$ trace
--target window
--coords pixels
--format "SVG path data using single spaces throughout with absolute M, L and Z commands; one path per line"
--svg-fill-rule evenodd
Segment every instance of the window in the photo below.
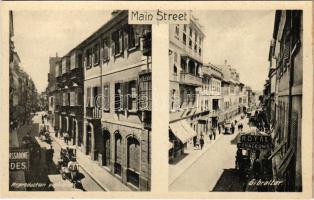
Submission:
M 103 44 L 102 42 L 103 48 L 103 53 L 102 57 L 103 55 L 103 60 L 107 61 L 108 59 L 109 61 L 109 38 L 107 37 L 103 39 Z
M 129 25 L 128 28 L 128 49 L 134 48 L 136 46 L 135 37 L 133 26 Z
M 197 43 L 198 36 L 196 32 L 195 35 L 195 43 Z
M 193 31 L 191 27 L 190 30 L 190 35 L 189 33 L 190 37 L 192 37 L 192 36 Z
M 122 30 L 119 30 L 112 33 L 112 47 L 113 47 L 112 49 L 113 55 L 118 55 L 122 53 L 123 51 L 123 34 Z
M 176 25 L 175 30 L 176 37 L 177 36 L 179 36 L 179 25 Z
M 201 53 L 201 48 L 199 48 L 199 53 L 200 57 L 201 55 L 202 51 Z
M 192 48 L 192 41 L 193 40 L 189 39 L 189 48 L 193 49 Z
M 87 69 L 91 68 L 92 60 L 91 48 L 90 50 L 89 48 L 86 52 L 86 67 Z
M 174 76 L 175 75 L 177 75 L 177 68 L 175 64 L 173 67 Z
M 188 25 L 184 24 L 184 30 L 183 28 L 184 32 L 186 32 L 187 26 Z
M 71 102 L 71 94 L 69 93 L 67 93 L 67 97 L 66 106 L 69 106 Z
M 187 34 L 183 33 L 183 44 L 186 45 L 186 35 Z
M 100 54 L 99 49 L 99 44 L 95 44 L 94 48 L 93 49 L 93 64 L 95 65 L 99 64 L 99 52 Z
M 176 52 L 174 52 L 174 60 L 175 64 L 177 61 L 177 57 L 178 57 Z
M 197 44 L 195 44 L 194 47 L 194 51 L 197 52 Z
M 80 69 L 83 65 L 83 63 L 82 54 L 78 54 L 78 66 Z
M 119 111 L 123 110 L 123 98 L 122 91 L 123 83 L 116 83 L 115 86 L 115 103 L 114 101 L 115 106 L 115 110 L 116 112 Z
M 135 80 L 128 82 L 128 93 L 125 95 L 127 95 L 128 103 L 128 110 L 135 111 L 133 110 L 137 110 L 137 82 Z
M 86 107 L 91 107 L 91 89 L 92 88 L 88 87 L 86 93 Z
M 109 111 L 110 109 L 110 84 L 108 83 L 104 85 L 104 91 L 103 106 L 103 110 L 105 111 Z
M 152 93 L 151 78 L 151 74 L 144 74 L 139 77 L 139 92 L 138 90 L 139 96 L 139 109 L 142 110 L 151 110 L 152 104 L 151 106 L 152 100 Z

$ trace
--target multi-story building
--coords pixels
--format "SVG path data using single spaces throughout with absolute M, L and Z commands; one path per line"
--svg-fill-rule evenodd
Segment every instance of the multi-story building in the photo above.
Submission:
M 85 96 L 84 115 L 84 119 L 83 152 L 106 169 L 110 173 L 119 179 L 133 190 L 150 190 L 151 160 L 150 150 L 151 146 L 151 55 L 151 25 L 128 25 L 128 11 L 114 11 L 110 20 L 75 48 L 82 52 L 82 61 L 84 68 L 84 92 Z
M 223 113 L 224 119 L 229 119 L 234 116 L 240 112 L 241 112 L 240 105 L 240 98 L 241 87 L 243 87 L 239 80 L 239 74 L 236 70 L 236 69 L 231 67 L 231 65 L 227 64 L 227 63 L 226 59 L 224 65 L 220 65 L 218 66 L 222 69 L 223 77 L 222 82 L 222 86 L 223 106 Z
M 71 138 L 71 143 L 75 144 L 81 151 L 90 156 L 91 162 L 95 162 L 104 167 L 105 171 L 118 179 L 133 190 L 150 190 L 151 162 L 151 114 L 152 98 L 151 75 L 151 25 L 128 25 L 128 11 L 113 11 L 111 19 L 95 32 L 65 55 L 57 65 L 56 76 L 55 126 L 60 134 L 68 132 Z
M 82 148 L 83 136 L 83 95 L 84 97 L 83 88 L 83 79 L 84 81 L 83 66 L 82 53 L 77 49 L 73 49 L 61 58 L 60 59 L 55 66 L 55 70 L 56 82 L 54 96 L 55 102 L 55 106 L 54 127 L 57 133 L 61 136 L 65 133 L 68 133 L 70 137 L 70 143 L 77 146 L 78 148 Z
M 174 25 L 170 25 L 169 30 L 169 38 L 170 42 L 169 47 L 169 55 L 170 72 L 169 76 L 170 84 L 170 104 L 169 141 L 169 158 L 173 159 L 181 154 L 184 150 L 184 149 L 192 138 L 205 133 L 206 126 L 205 123 L 198 123 L 205 120 L 206 116 L 202 116 L 201 104 L 200 92 L 202 87 L 202 77 L 203 51 L 202 53 L 203 46 L 204 34 L 201 26 L 195 17 L 191 16 L 190 24 Z
M 275 17 L 273 36 L 273 45 L 271 45 L 271 57 L 276 60 L 276 69 L 275 73 L 276 80 L 271 79 L 275 84 L 274 100 L 275 106 L 275 112 L 271 114 L 275 120 L 274 125 L 274 130 L 272 136 L 274 148 L 271 155 L 273 167 L 273 173 L 274 179 L 278 179 L 283 181 L 283 185 L 275 189 L 282 191 L 302 191 L 301 143 L 302 102 L 303 68 L 302 56 L 303 56 L 302 48 L 303 40 L 303 28 L 302 11 L 298 10 L 281 10 L 276 12 Z
M 203 67 L 203 83 L 201 97 L 202 101 L 201 108 L 208 112 L 209 117 L 206 119 L 210 120 L 206 122 L 209 124 L 207 128 L 217 127 L 219 122 L 220 123 L 224 120 L 222 116 L 221 115 L 222 111 L 221 109 L 222 99 L 221 92 L 222 72 L 220 68 L 210 63 L 208 64 L 204 64 Z
M 60 62 L 60 56 L 59 58 L 57 52 L 55 57 L 50 57 L 49 60 L 49 67 L 50 65 L 48 76 L 48 85 L 46 89 L 46 92 L 48 100 L 48 116 L 52 124 L 54 124 L 54 118 L 55 112 L 54 114 L 55 108 L 55 95 L 54 95 L 56 88 L 56 67 L 58 62 Z

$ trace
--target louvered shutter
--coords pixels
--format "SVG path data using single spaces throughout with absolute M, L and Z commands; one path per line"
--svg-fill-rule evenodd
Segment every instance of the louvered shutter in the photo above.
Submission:
M 122 53 L 123 51 L 123 31 L 121 30 L 119 30 L 118 34 L 119 32 L 119 53 Z
M 134 26 L 133 32 L 134 34 L 135 41 L 135 45 L 136 47 L 140 45 L 140 34 L 138 33 L 139 31 L 139 26 Z

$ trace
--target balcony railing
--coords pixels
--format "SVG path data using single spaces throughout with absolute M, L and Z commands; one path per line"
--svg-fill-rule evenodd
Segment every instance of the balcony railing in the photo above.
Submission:
M 86 107 L 86 117 L 94 119 L 101 119 L 101 109 L 100 109 L 96 107 Z
M 201 86 L 202 84 L 202 80 L 201 78 L 186 72 L 181 72 L 180 75 L 180 81 L 185 84 L 197 86 Z

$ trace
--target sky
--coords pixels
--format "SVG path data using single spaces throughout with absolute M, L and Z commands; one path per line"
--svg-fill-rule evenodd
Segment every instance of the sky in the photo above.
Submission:
M 224 60 L 225 60 L 240 73 L 240 81 L 247 85 L 251 86 L 253 90 L 262 91 L 268 72 L 269 63 L 268 62 L 268 54 L 273 31 L 275 11 L 271 10 L 265 11 L 194 11 L 193 15 L 199 19 L 199 23 L 203 26 L 203 30 L 206 36 L 203 45 L 204 52 L 203 59 L 203 63 L 224 64 Z
M 273 29 L 275 11 L 194 11 L 193 15 L 197 17 L 202 25 L 206 37 L 203 44 L 204 59 L 204 63 L 223 64 L 225 60 L 240 72 L 240 80 L 245 84 L 251 86 L 253 90 L 262 90 L 267 75 L 268 65 L 268 52 Z M 39 92 L 44 91 L 47 85 L 48 74 L 49 70 L 49 57 L 55 56 L 57 51 L 59 56 L 63 56 L 74 47 L 90 35 L 110 19 L 111 15 L 110 11 L 94 10 L 85 11 L 81 10 L 65 11 L 33 10 L 35 11 L 13 11 L 14 19 L 14 27 L 15 35 L 13 39 L 15 43 L 15 47 L 21 59 L 21 66 L 32 78 Z
M 21 68 L 28 73 L 33 80 L 38 91 L 40 92 L 44 91 L 48 83 L 49 61 L 49 57 L 54 57 L 57 51 L 59 57 L 64 55 L 99 28 L 111 18 L 111 12 L 107 11 L 85 11 L 81 10 L 77 11 L 53 11 L 45 10 L 38 11 L 13 11 L 14 25 L 14 39 L 15 48 L 21 60 Z

